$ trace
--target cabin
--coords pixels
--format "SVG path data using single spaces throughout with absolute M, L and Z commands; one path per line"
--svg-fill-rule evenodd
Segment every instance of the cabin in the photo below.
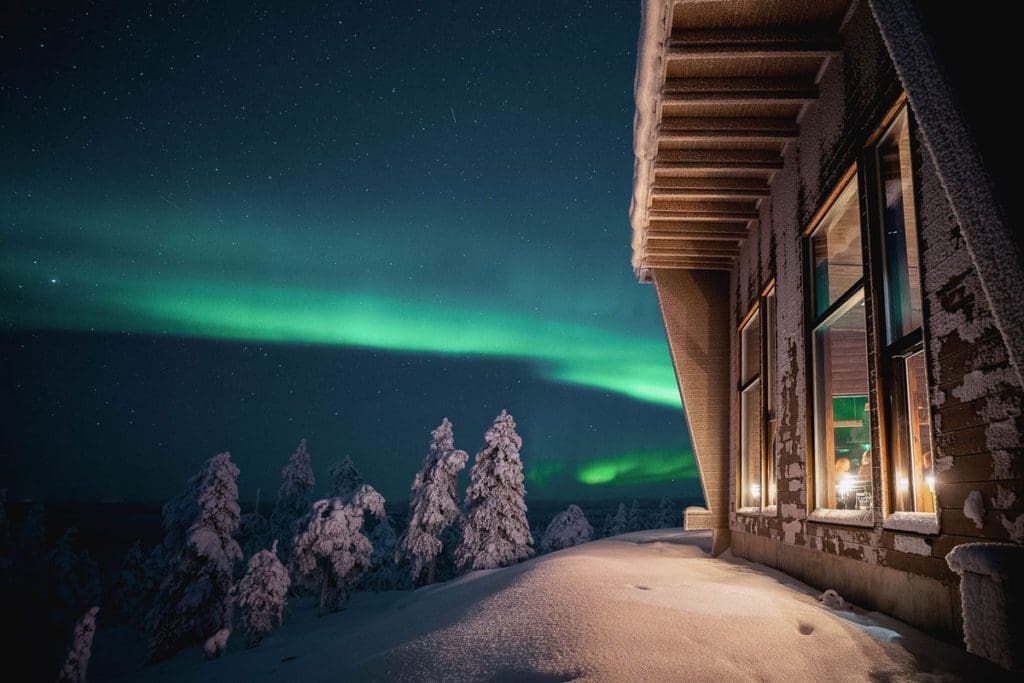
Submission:
M 956 547 L 995 542 L 993 557 L 1019 558 L 1024 537 L 1024 271 L 1010 185 L 1018 143 L 1005 141 L 1009 115 L 993 104 L 986 80 L 975 77 L 996 68 L 983 39 L 1010 50 L 1015 41 L 994 17 L 964 18 L 947 4 L 892 0 L 650 0 L 643 4 L 635 93 L 632 265 L 640 282 L 652 284 L 659 301 L 707 506 L 685 510 L 685 526 L 713 530 L 713 547 L 784 571 L 822 589 L 833 588 L 857 606 L 882 611 L 951 640 L 966 636 L 969 650 L 1000 660 L 971 642 L 969 617 L 962 608 L 962 568 L 947 557 Z

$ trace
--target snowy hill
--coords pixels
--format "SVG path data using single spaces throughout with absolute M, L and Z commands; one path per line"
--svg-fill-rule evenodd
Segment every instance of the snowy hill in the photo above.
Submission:
M 346 611 L 318 619 L 311 607 L 293 608 L 283 628 L 254 649 L 244 649 L 244 637 L 236 633 L 222 659 L 207 662 L 196 648 L 158 665 L 139 668 L 124 655 L 130 648 L 116 631 L 97 634 L 91 673 L 93 680 L 200 681 L 474 680 L 728 680 L 756 678 L 788 681 L 911 677 L 927 671 L 945 678 L 999 678 L 999 671 L 956 646 L 936 641 L 893 619 L 873 613 L 831 610 L 817 601 L 817 592 L 781 573 L 726 556 L 710 560 L 706 532 L 643 531 L 573 547 L 505 569 L 474 572 L 460 579 L 412 592 L 355 595 Z

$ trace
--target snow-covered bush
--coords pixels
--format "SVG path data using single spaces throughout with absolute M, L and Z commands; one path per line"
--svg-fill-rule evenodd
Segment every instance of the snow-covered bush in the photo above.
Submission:
M 337 611 L 346 598 L 348 591 L 370 564 L 373 551 L 372 543 L 361 533 L 366 513 L 372 513 L 380 518 L 384 516 L 384 498 L 369 485 L 364 485 L 347 500 L 335 497 L 313 503 L 312 510 L 300 524 L 301 532 L 295 537 L 292 564 L 293 574 L 308 585 L 320 583 L 320 612 Z
M 93 606 L 84 613 L 74 625 L 71 643 L 58 677 L 59 683 L 87 683 L 87 669 L 91 654 L 91 649 L 96 627 L 96 617 L 99 610 L 98 606 Z
M 271 548 L 256 553 L 249 560 L 246 573 L 236 587 L 236 600 L 241 612 L 241 623 L 247 637 L 247 643 L 251 646 L 256 644 L 281 623 L 290 584 L 288 572 L 277 557 L 277 541 L 275 540 Z
M 591 540 L 593 532 L 592 527 L 579 507 L 573 504 L 553 518 L 544 533 L 541 543 L 541 551 L 548 552 L 568 548 Z
M 423 569 L 427 569 L 426 583 L 431 584 L 435 579 L 436 559 L 442 548 L 441 534 L 452 524 L 459 512 L 456 491 L 458 473 L 465 467 L 469 455 L 464 451 L 455 449 L 451 423 L 445 418 L 431 434 L 431 443 L 421 469 L 416 475 L 411 488 L 408 527 L 401 540 L 401 551 L 411 559 L 412 581 L 416 581 Z
M 653 527 L 654 529 L 675 528 L 681 526 L 681 513 L 674 503 L 669 498 L 662 498 L 659 504 L 655 518 Z
M 510 565 L 529 557 L 533 552 L 533 541 L 526 515 L 524 479 L 519 451 L 523 441 L 515 430 L 515 421 L 504 409 L 485 435 L 485 446 L 477 453 L 471 473 L 471 483 L 466 493 L 462 540 L 455 555 L 461 570 L 489 569 Z
M 614 536 L 628 532 L 628 517 L 625 505 L 620 503 L 615 514 L 606 516 L 605 525 L 602 535 L 605 537 Z
M 342 460 L 334 462 L 329 468 L 329 474 L 333 483 L 332 497 L 347 499 L 355 493 L 364 483 L 364 478 L 350 457 L 346 456 Z
M 292 543 L 298 521 L 309 512 L 315 480 L 305 439 L 301 439 L 297 449 L 280 473 L 282 479 L 275 506 L 270 519 L 271 538 L 279 541 L 279 554 L 286 564 L 291 556 Z
M 204 467 L 197 494 L 198 520 L 189 528 L 186 546 L 171 563 L 171 572 L 162 583 L 151 615 L 152 635 L 150 642 L 150 655 L 153 660 L 163 659 L 188 646 L 203 643 L 223 629 L 230 628 L 232 615 L 231 593 L 234 563 L 241 557 L 241 551 L 233 536 L 239 520 L 238 492 L 236 481 L 239 470 L 231 461 L 229 452 L 211 457 Z
M 204 641 L 203 648 L 204 654 L 207 659 L 215 659 L 220 657 L 226 649 L 228 641 L 232 632 L 231 628 L 225 627 L 216 632 Z

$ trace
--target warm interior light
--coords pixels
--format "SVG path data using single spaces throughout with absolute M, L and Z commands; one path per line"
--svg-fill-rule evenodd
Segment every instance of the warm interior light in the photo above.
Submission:
M 838 496 L 843 497 L 847 496 L 850 491 L 850 475 L 844 472 L 839 477 L 836 487 Z
M 934 475 L 925 475 L 925 481 L 930 491 L 933 495 L 935 491 L 935 479 Z
M 909 480 L 905 477 L 901 477 L 897 483 L 897 487 L 900 492 L 905 491 L 909 489 Z
M 761 486 L 758 484 L 751 484 L 750 491 L 752 498 L 756 500 L 760 498 L 761 490 Z

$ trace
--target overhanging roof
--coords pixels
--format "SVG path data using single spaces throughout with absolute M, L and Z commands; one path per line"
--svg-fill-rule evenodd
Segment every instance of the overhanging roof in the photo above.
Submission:
M 799 134 L 799 120 L 805 107 L 817 98 L 817 82 L 826 60 L 840 52 L 839 29 L 849 4 L 848 0 L 648 0 L 644 2 L 635 87 L 636 111 L 634 126 L 635 171 L 631 209 L 633 266 L 642 281 L 648 281 L 651 268 L 732 269 L 752 222 L 757 220 L 759 203 L 767 194 L 772 175 L 781 169 L 787 145 Z

